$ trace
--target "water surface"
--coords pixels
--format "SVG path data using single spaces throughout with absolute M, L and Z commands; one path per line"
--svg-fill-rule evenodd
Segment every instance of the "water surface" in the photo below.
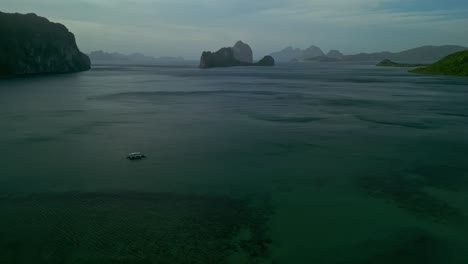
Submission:
M 2 152 L 0 163 L 0 263 L 341 263 L 468 263 L 468 206 L 468 82 L 466 78 L 425 76 L 406 73 L 404 69 L 390 69 L 361 64 L 310 63 L 263 68 L 249 67 L 203 70 L 188 66 L 156 67 L 130 66 L 96 66 L 91 71 L 75 74 L 0 80 L 0 145 Z M 149 156 L 145 161 L 127 161 L 124 155 L 139 150 Z

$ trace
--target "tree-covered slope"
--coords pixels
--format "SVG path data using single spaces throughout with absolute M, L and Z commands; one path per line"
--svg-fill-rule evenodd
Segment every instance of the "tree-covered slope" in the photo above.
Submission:
M 443 75 L 464 76 L 468 76 L 468 50 L 452 54 L 435 63 L 425 67 L 412 70 L 411 72 L 416 73 L 436 75 Z
M 44 73 L 60 73 L 84 71 L 90 69 L 90 61 L 87 56 L 79 51 L 74 36 L 64 25 L 51 22 L 45 18 L 32 14 L 12 14 L 0 12 L 0 75 L 18 75 Z

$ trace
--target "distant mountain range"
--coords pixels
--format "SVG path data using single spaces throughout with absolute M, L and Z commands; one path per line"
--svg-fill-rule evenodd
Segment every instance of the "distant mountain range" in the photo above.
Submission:
M 325 56 L 325 53 L 318 47 L 313 45 L 308 48 L 303 50 L 298 48 L 288 47 L 287 47 L 282 50 L 278 52 L 271 53 L 270 56 L 271 56 L 276 60 L 274 61 L 283 62 L 289 62 L 295 60 L 300 61 L 308 58 L 312 58 Z
M 431 63 L 439 60 L 450 54 L 461 51 L 468 50 L 468 48 L 466 47 L 451 45 L 447 45 L 443 46 L 424 46 L 395 53 L 389 52 L 367 53 L 362 53 L 354 55 L 344 55 L 340 52 L 336 50 L 332 50 L 326 56 L 321 49 L 315 46 L 303 50 L 296 48 L 288 47 L 279 52 L 272 53 L 271 56 L 276 60 L 281 62 L 302 61 L 314 61 L 318 62 L 341 61 L 371 61 L 375 62 L 387 59 L 389 60 L 407 63 Z
M 372 53 L 363 53 L 355 55 L 349 55 L 344 57 L 343 60 L 348 61 L 378 61 L 382 60 L 387 59 L 394 61 L 409 63 L 430 63 L 435 62 L 451 54 L 462 51 L 467 50 L 468 48 L 466 47 L 451 45 L 447 45 L 443 46 L 424 46 L 395 53 L 388 52 Z
M 110 53 L 102 51 L 94 51 L 88 54 L 89 58 L 90 57 L 92 64 L 105 64 L 109 63 L 116 64 L 149 64 L 168 63 L 172 63 L 185 61 L 183 57 L 159 57 L 157 58 L 149 56 L 144 55 L 139 53 L 135 53 L 127 55 L 119 53 Z

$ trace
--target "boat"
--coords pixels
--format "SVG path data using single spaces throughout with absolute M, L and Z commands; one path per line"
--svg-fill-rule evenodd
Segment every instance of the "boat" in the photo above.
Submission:
M 127 154 L 127 159 L 133 160 L 137 160 L 142 159 L 147 157 L 142 153 L 140 152 L 134 152 L 132 153 Z

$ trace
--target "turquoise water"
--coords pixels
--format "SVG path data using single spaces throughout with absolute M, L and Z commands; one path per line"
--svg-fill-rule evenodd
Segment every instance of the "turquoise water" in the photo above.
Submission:
M 0 145 L 2 152 L 0 162 L 0 263 L 341 263 L 468 263 L 468 103 L 468 80 L 463 78 L 422 76 L 406 73 L 404 69 L 386 69 L 363 64 L 310 63 L 263 68 L 257 67 L 203 70 L 192 67 L 95 66 L 91 71 L 78 74 L 0 80 Z M 139 161 L 125 160 L 125 154 L 135 151 L 144 152 L 149 158 Z

